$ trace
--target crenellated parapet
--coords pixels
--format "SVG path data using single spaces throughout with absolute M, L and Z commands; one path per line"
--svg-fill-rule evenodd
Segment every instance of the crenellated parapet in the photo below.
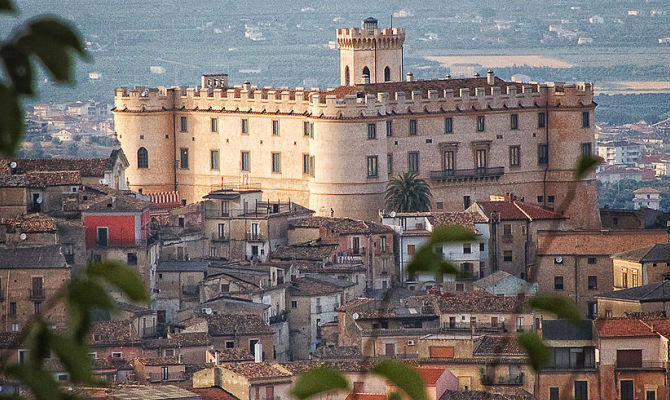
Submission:
M 389 28 L 369 30 L 364 28 L 343 28 L 337 30 L 337 42 L 341 49 L 371 50 L 376 49 L 397 49 L 401 47 L 405 39 L 405 28 L 389 27 Z

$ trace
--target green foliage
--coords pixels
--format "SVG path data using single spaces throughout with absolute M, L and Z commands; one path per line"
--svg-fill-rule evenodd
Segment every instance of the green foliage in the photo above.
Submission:
M 537 372 L 544 366 L 548 364 L 550 360 L 550 351 L 536 332 L 525 332 L 517 335 L 517 341 L 519 345 L 526 353 L 530 364 L 533 370 Z
M 0 82 L 0 107 L 3 111 L 0 115 L 0 154 L 13 157 L 21 142 L 24 128 L 23 113 L 21 102 L 24 96 L 35 97 L 34 84 L 35 75 L 31 60 L 37 58 L 56 82 L 67 84 L 73 83 L 73 68 L 74 54 L 85 60 L 89 59 L 80 36 L 69 24 L 53 17 L 38 17 L 28 21 L 14 32 L 12 36 L 6 40 L 0 40 L 0 56 L 8 82 Z M 14 9 L 11 0 L 0 0 L 0 11 L 13 13 Z
M 429 185 L 425 180 L 417 177 L 415 172 L 406 172 L 392 179 L 391 179 L 387 186 L 385 194 L 385 206 L 389 211 L 404 212 L 413 212 L 430 211 L 431 207 L 430 202 L 432 195 Z
M 303 400 L 312 396 L 323 393 L 336 390 L 348 390 L 349 386 L 347 380 L 340 372 L 328 367 L 322 367 L 309 370 L 300 376 L 291 390 L 291 394 L 299 400 Z
M 54 378 L 53 374 L 44 369 L 44 360 L 54 354 L 64 367 L 72 383 L 94 385 L 102 384 L 92 376 L 92 366 L 86 341 L 92 320 L 91 315 L 96 309 L 108 312 L 114 310 L 115 304 L 107 289 L 109 285 L 114 286 L 122 294 L 134 302 L 147 302 L 149 298 L 140 279 L 129 267 L 116 263 L 98 263 L 90 265 L 76 277 L 59 289 L 58 293 L 47 301 L 45 311 L 59 303 L 65 302 L 69 315 L 70 329 L 67 333 L 57 332 L 49 326 L 43 318 L 39 316 L 21 332 L 16 346 L 24 345 L 29 351 L 29 360 L 24 364 L 2 365 L 2 372 L 11 377 L 18 379 L 30 392 L 36 400 L 75 398 L 72 394 L 62 390 Z
M 601 162 L 602 160 L 598 157 L 594 155 L 583 155 L 578 158 L 577 163 L 573 172 L 574 177 L 576 180 L 580 180 L 584 178 L 588 174 L 594 170 Z
M 372 370 L 373 372 L 386 378 L 402 390 L 413 400 L 426 400 L 425 383 L 417 370 L 402 362 L 386 360 L 376 365 Z
M 428 242 L 419 248 L 406 268 L 407 273 L 414 274 L 421 272 L 427 272 L 441 275 L 445 274 L 456 275 L 457 278 L 471 278 L 468 276 L 464 276 L 457 266 L 448 260 L 444 259 L 441 254 L 435 253 L 434 246 L 438 246 L 445 243 L 474 242 L 478 241 L 478 237 L 475 233 L 457 225 L 452 225 L 448 226 L 441 226 L 434 229 Z
M 402 400 L 401 394 L 397 392 L 393 392 L 388 396 L 388 400 Z
M 583 320 L 581 312 L 579 310 L 573 302 L 563 297 L 551 295 L 537 295 L 528 301 L 529 306 L 535 309 L 549 312 L 555 315 L 559 319 L 565 319 L 577 323 Z

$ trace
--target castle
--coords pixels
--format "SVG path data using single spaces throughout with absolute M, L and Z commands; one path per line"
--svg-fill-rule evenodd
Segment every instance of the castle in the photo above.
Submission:
M 149 193 L 178 191 L 182 199 L 193 202 L 226 184 L 259 185 L 268 199 L 292 200 L 315 210 L 317 214 L 373 219 L 384 206 L 384 192 L 389 179 L 405 171 L 415 171 L 431 185 L 434 211 L 463 210 L 473 202 L 508 195 L 549 208 L 558 208 L 570 191 L 576 196 L 565 211 L 576 228 L 600 228 L 594 174 L 576 183 L 572 172 L 579 155 L 592 153 L 594 138 L 592 83 L 523 83 L 503 81 L 490 70 L 486 76 L 458 79 L 414 80 L 410 72 L 403 81 L 403 56 L 404 28 L 379 28 L 375 19 L 367 18 L 362 28 L 338 29 L 341 86 L 334 89 L 256 87 L 248 83 L 230 87 L 227 75 L 203 75 L 200 87 L 116 88 L 114 113 L 116 134 L 131 164 L 126 173 L 132 189 Z

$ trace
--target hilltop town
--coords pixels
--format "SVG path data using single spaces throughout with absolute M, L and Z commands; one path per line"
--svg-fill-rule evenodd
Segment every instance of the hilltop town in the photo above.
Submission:
M 72 385 L 66 367 L 52 358 L 45 365 L 61 384 L 88 398 L 288 400 L 293 383 L 310 368 L 328 365 L 343 372 L 353 391 L 319 395 L 322 400 L 381 400 L 398 389 L 392 383 L 366 372 L 381 359 L 404 360 L 421 374 L 430 400 L 471 399 L 664 399 L 670 396 L 669 381 L 670 213 L 663 211 L 663 177 L 670 173 L 663 145 L 670 131 L 668 120 L 653 125 L 597 126 L 594 119 L 593 83 L 507 82 L 490 71 L 484 76 L 416 80 L 403 66 L 404 28 L 379 28 L 377 20 L 368 17 L 361 28 L 338 29 L 340 87 L 331 89 L 258 87 L 251 84 L 231 85 L 227 74 L 204 74 L 196 87 L 117 88 L 110 122 L 104 105 L 91 102 L 59 107 L 35 106 L 27 135 L 50 135 L 61 141 L 75 141 L 71 131 L 113 133 L 120 146 L 99 158 L 34 157 L 0 160 L 0 345 L 13 362 L 23 363 L 31 356 L 19 340 L 22 330 L 41 314 L 55 330 L 69 328 L 65 307 L 43 307 L 91 262 L 120 261 L 139 275 L 152 301 L 148 304 L 131 303 L 112 289 L 118 312 L 97 316 L 87 337 L 93 373 L 110 385 L 101 389 Z M 407 171 L 425 180 L 431 188 L 430 210 L 401 211 L 386 208 L 386 189 L 395 177 Z M 437 244 L 431 250 L 458 268 L 458 274 L 413 272 L 408 265 L 436 230 L 457 225 L 477 239 Z M 528 306 L 537 295 L 559 295 L 575 303 L 584 320 L 578 324 Z M 644 182 L 634 190 L 633 207 L 599 206 L 598 187 L 629 180 Z M 548 364 L 535 372 L 515 336 L 521 332 L 537 332 L 551 351 Z M 603 160 L 597 170 L 575 178 L 573 171 L 579 159 L 596 155 Z M 21 384 L 0 376 L 0 393 L 21 393 Z

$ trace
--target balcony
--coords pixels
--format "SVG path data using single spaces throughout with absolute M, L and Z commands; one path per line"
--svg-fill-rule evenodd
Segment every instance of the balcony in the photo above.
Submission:
M 269 316 L 269 322 L 271 325 L 274 324 L 288 321 L 288 311 L 283 311 L 278 314 L 273 316 Z
M 519 386 L 523 385 L 523 373 L 516 375 L 498 376 L 494 376 L 482 375 L 481 379 L 481 383 L 486 386 Z
M 497 179 L 504 174 L 504 167 L 491 167 L 489 168 L 465 169 L 431 171 L 430 174 L 430 178 L 435 181 L 441 182 L 450 181 L 486 179 Z
M 651 361 L 633 362 L 621 360 L 617 360 L 616 364 L 615 369 L 619 371 L 625 371 L 658 370 L 667 370 L 669 366 L 669 363 L 664 361 Z
M 162 373 L 149 373 L 148 376 L 150 382 L 157 382 L 178 381 L 182 381 L 186 378 L 184 372 L 170 372 L 166 374 Z
M 216 242 L 225 242 L 230 240 L 230 234 L 227 232 L 222 235 L 218 232 L 212 232 L 211 235 L 211 241 Z
M 363 247 L 348 249 L 339 253 L 337 257 L 337 262 L 341 264 L 356 264 L 364 262 L 365 248 Z
M 31 288 L 33 289 L 29 289 L 29 299 L 32 301 L 40 301 L 45 300 L 46 297 L 44 288 Z
M 265 241 L 267 236 L 259 232 L 247 232 L 246 235 L 246 240 L 249 241 Z

